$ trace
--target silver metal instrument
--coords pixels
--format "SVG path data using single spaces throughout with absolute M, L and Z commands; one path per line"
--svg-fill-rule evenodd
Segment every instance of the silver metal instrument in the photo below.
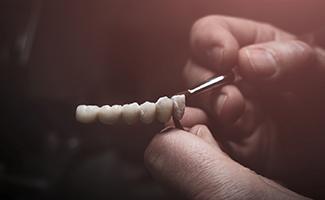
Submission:
M 216 89 L 228 84 L 232 83 L 235 79 L 235 76 L 233 72 L 230 72 L 229 74 L 223 75 L 213 77 L 199 84 L 191 89 L 181 92 L 178 94 L 183 94 L 188 98 L 194 95 L 202 93 L 207 91 L 210 89 Z M 179 120 L 177 120 L 173 115 L 173 120 L 176 128 L 184 130 L 184 129 Z
M 209 79 L 203 82 L 192 88 L 180 93 L 180 94 L 184 94 L 187 97 L 201 93 L 206 91 L 210 89 L 214 89 L 219 88 L 224 85 L 229 84 L 233 82 L 235 78 L 234 74 L 232 72 L 225 75 L 216 76 Z

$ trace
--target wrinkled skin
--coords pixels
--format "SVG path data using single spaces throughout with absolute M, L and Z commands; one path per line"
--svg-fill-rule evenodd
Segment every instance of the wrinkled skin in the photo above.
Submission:
M 325 108 L 324 104 L 325 96 L 325 51 L 312 43 L 312 36 L 304 41 L 296 36 L 267 24 L 247 20 L 221 16 L 208 16 L 195 23 L 192 29 L 190 42 L 192 55 L 184 69 L 184 75 L 189 87 L 214 75 L 231 71 L 235 71 L 238 80 L 232 85 L 225 86 L 219 91 L 209 92 L 198 97 L 194 104 L 205 111 L 188 108 L 182 123 L 189 128 L 185 131 L 175 130 L 167 131 L 155 137 L 145 153 L 145 160 L 149 169 L 155 177 L 161 180 L 169 186 L 194 199 L 254 199 L 258 198 L 273 199 L 288 199 L 305 198 L 292 192 L 270 180 L 270 178 L 297 192 L 307 196 L 322 197 L 322 183 L 325 161 L 322 152 L 325 139 L 324 130 Z M 199 124 L 205 124 L 209 126 L 210 130 L 204 126 Z M 261 175 L 255 174 L 252 170 Z

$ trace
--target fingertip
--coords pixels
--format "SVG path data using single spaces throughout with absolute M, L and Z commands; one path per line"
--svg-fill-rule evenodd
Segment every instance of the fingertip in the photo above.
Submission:
M 206 142 L 214 147 L 217 147 L 218 150 L 220 150 L 219 146 L 217 142 L 210 131 L 208 127 L 204 125 L 199 124 L 194 126 L 188 131 L 191 133 L 202 139 Z
M 220 93 L 216 98 L 214 106 L 216 114 L 217 114 L 219 120 L 223 123 L 227 124 L 231 124 L 235 122 L 242 114 L 244 112 L 245 106 L 245 102 L 244 98 L 242 94 L 236 86 L 231 85 L 227 85 L 221 89 Z
M 248 80 L 253 81 L 266 81 L 271 82 L 285 79 L 287 76 L 294 77 L 306 70 L 310 70 L 310 67 L 314 65 L 315 57 L 315 53 L 313 49 L 307 44 L 301 41 L 295 40 L 289 40 L 285 41 L 275 41 L 264 43 L 252 45 L 243 48 L 239 51 L 238 66 L 238 70 L 241 76 Z
M 202 110 L 198 108 L 190 107 L 186 107 L 185 110 L 183 117 L 180 121 L 181 124 L 185 127 L 191 127 L 197 124 L 207 124 L 208 122 L 208 117 L 206 113 Z M 170 127 L 174 125 L 174 123 L 172 119 L 165 124 L 166 127 Z
M 187 127 L 191 127 L 195 125 L 196 124 L 206 124 L 208 121 L 208 117 L 206 113 L 202 110 L 198 108 L 188 107 L 186 107 L 184 116 L 183 117 L 181 121 L 182 124 Z

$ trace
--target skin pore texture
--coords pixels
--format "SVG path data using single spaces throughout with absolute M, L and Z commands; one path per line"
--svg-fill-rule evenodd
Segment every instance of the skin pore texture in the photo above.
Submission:
M 185 95 L 176 95 L 170 98 L 168 97 L 160 97 L 156 103 L 149 102 L 147 101 L 140 105 L 138 103 L 134 103 L 122 105 L 115 105 L 111 106 L 107 105 L 100 107 L 93 105 L 79 105 L 76 110 L 76 118 L 78 122 L 85 123 L 91 123 L 99 120 L 101 123 L 111 125 L 121 121 L 129 125 L 135 124 L 140 121 L 146 124 L 150 124 L 156 120 L 162 123 L 166 123 L 170 120 L 172 116 L 179 120 L 183 117 L 185 109 Z

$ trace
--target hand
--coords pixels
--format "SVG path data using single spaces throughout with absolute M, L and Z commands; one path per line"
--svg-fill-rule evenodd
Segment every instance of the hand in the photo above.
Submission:
M 221 150 L 219 145 L 212 135 L 207 127 L 203 125 L 196 125 L 186 131 L 175 129 L 168 129 L 157 135 L 152 141 L 145 153 L 145 163 L 152 175 L 162 183 L 190 199 L 208 200 L 211 199 L 275 199 L 306 199 L 306 198 L 292 192 L 270 180 L 257 174 L 234 161 L 226 154 Z M 204 122 L 206 119 L 205 113 L 200 110 L 189 108 L 186 111 L 186 118 L 190 121 L 184 121 L 184 125 L 189 126 L 200 121 Z M 195 119 L 190 117 L 196 115 Z
M 217 16 L 211 16 L 199 20 L 193 27 L 191 35 L 192 56 L 184 70 L 185 77 L 190 86 L 217 74 L 224 73 L 231 70 L 235 71 L 240 80 L 233 85 L 226 86 L 219 91 L 210 92 L 201 96 L 196 102 L 210 115 L 203 120 L 192 111 L 188 111 L 183 122 L 188 128 L 196 124 L 206 124 L 212 128 L 214 135 L 219 141 L 210 143 L 213 139 L 207 128 L 201 128 L 209 140 L 209 146 L 196 136 L 194 138 L 192 128 L 189 132 L 175 131 L 158 135 L 147 149 L 146 159 L 149 169 L 155 174 L 160 173 L 160 179 L 183 190 L 188 195 L 197 198 L 204 194 L 203 199 L 232 197 L 236 198 L 243 194 L 247 194 L 257 198 L 262 197 L 254 195 L 265 195 L 273 199 L 279 195 L 285 195 L 290 199 L 294 194 L 270 181 L 257 175 L 246 169 L 243 165 L 269 178 L 279 181 L 295 191 L 316 197 L 322 197 L 322 179 L 324 175 L 325 158 L 322 154 L 325 137 L 324 131 L 325 107 L 324 79 L 325 71 L 325 54 L 323 50 L 301 41 L 295 36 L 280 30 L 270 25 L 237 18 Z M 230 155 L 237 163 L 226 156 L 223 151 Z

